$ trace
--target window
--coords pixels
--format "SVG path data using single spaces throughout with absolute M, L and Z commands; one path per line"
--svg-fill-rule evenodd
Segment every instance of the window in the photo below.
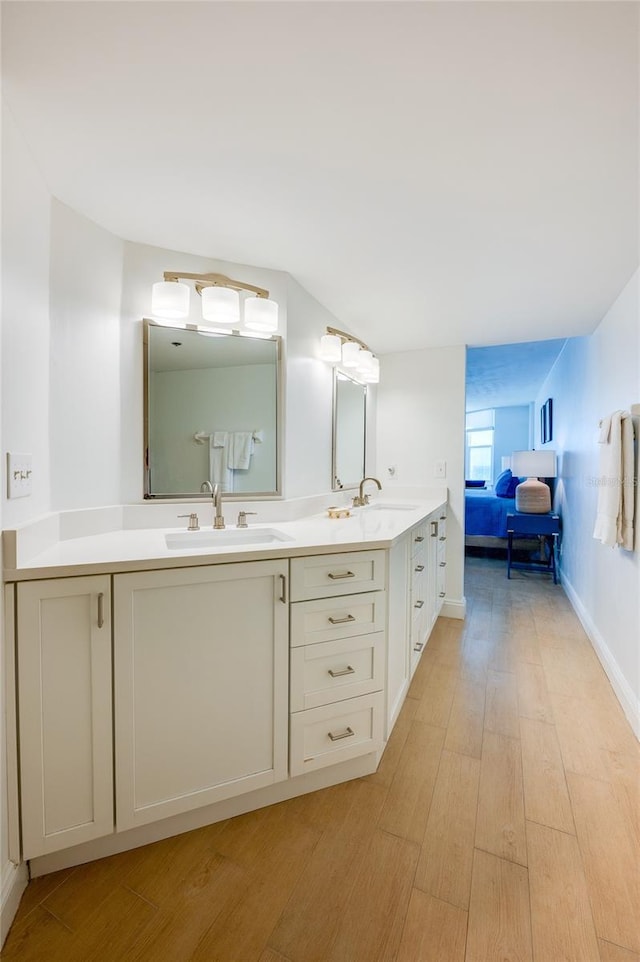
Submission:
M 494 409 L 483 410 L 467 413 L 466 420 L 465 478 L 469 480 L 483 480 L 491 483 L 492 477 L 494 430 Z

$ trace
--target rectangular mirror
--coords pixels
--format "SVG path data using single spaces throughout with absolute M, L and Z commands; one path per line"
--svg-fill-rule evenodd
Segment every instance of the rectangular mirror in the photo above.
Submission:
M 175 328 L 144 320 L 145 464 L 145 498 L 181 498 L 203 497 L 200 486 L 204 480 L 219 484 L 226 497 L 242 499 L 280 495 L 281 382 L 281 339 L 275 335 L 267 338 L 229 333 L 218 333 L 195 327 Z
M 367 386 L 336 369 L 334 373 L 332 466 L 332 490 L 356 487 L 365 475 L 365 453 Z

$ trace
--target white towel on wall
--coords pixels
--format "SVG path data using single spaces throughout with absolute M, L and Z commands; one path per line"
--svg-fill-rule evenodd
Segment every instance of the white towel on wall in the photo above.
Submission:
M 622 437 L 621 441 L 622 485 L 622 501 L 618 527 L 618 542 L 624 549 L 633 551 L 634 545 L 634 517 L 636 494 L 636 480 L 634 476 L 634 430 L 632 418 L 629 412 L 623 412 L 621 425 Z
M 627 550 L 633 550 L 635 490 L 634 471 L 634 433 L 630 412 L 616 411 L 601 422 L 598 441 L 600 445 L 597 514 L 593 537 L 609 546 L 619 545 Z
M 236 469 L 247 470 L 250 465 L 250 459 L 253 452 L 253 437 L 252 432 L 234 432 L 230 435 L 229 444 L 228 467 L 232 469 Z
M 209 450 L 209 478 L 212 484 L 218 484 L 221 491 L 226 492 L 233 491 L 233 473 L 229 468 L 228 463 L 229 433 L 224 431 L 216 431 L 211 434 Z

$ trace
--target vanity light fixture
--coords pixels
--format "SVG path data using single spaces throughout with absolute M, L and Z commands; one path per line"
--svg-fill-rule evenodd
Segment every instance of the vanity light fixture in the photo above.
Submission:
M 244 309 L 245 327 L 268 334 L 278 330 L 278 304 L 270 299 L 268 290 L 216 273 L 197 273 L 166 271 L 162 282 L 154 283 L 152 293 L 152 314 L 160 318 L 174 320 L 183 319 L 189 315 L 190 286 L 182 282 L 186 280 L 195 281 L 195 291 L 202 296 L 203 318 L 210 323 L 240 326 L 239 292 L 246 292 L 251 295 L 245 299 Z
M 322 360 L 340 365 L 344 368 L 352 370 L 358 378 L 367 383 L 378 383 L 380 378 L 380 368 L 379 361 L 372 353 L 366 344 L 355 336 L 331 327 L 327 327 L 326 332 L 321 338 L 319 355 Z

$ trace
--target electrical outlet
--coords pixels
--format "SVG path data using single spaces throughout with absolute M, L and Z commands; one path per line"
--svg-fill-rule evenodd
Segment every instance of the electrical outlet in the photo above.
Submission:
M 446 460 L 437 460 L 435 463 L 434 477 L 438 478 L 446 478 Z
M 32 454 L 21 454 L 7 453 L 7 495 L 9 499 L 12 499 L 31 496 L 32 492 Z

